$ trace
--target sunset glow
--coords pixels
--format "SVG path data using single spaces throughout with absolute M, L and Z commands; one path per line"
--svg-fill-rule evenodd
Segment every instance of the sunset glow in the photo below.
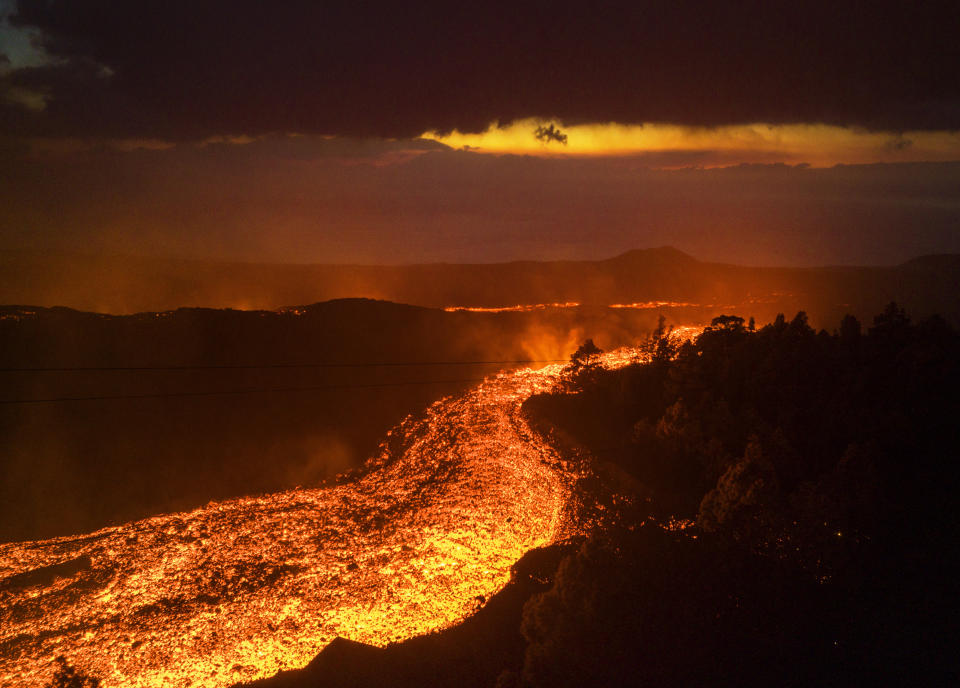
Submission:
M 455 148 L 465 148 L 485 153 L 554 156 L 621 156 L 675 153 L 702 153 L 702 167 L 721 166 L 743 162 L 805 164 L 821 167 L 837 164 L 953 160 L 960 156 L 960 131 L 929 131 L 885 132 L 818 124 L 773 125 L 761 123 L 711 127 L 695 127 L 658 123 L 630 125 L 614 123 L 596 123 L 567 126 L 558 122 L 550 122 L 569 136 L 566 144 L 538 140 L 533 133 L 545 120 L 525 119 L 506 124 L 494 123 L 481 133 L 462 133 L 456 130 L 446 134 L 431 131 L 423 133 L 423 138 L 435 140 Z M 657 166 L 670 167 L 669 163 Z

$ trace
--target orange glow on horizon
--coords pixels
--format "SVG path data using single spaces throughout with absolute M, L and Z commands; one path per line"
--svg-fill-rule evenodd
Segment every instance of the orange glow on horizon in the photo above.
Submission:
M 558 309 L 564 309 L 575 308 L 581 305 L 577 302 L 555 302 L 557 303 L 537 304 L 519 304 L 514 306 L 492 307 L 449 306 L 443 309 L 447 312 L 473 312 L 490 313 L 513 312 L 529 312 L 537 310 Z
M 876 132 L 859 129 L 820 124 L 773 125 L 761 123 L 712 127 L 692 127 L 661 123 L 627 125 L 610 122 L 567 126 L 551 120 L 525 119 L 505 124 L 493 123 L 484 132 L 472 134 L 455 131 L 445 134 L 426 132 L 421 137 L 441 142 L 455 148 L 472 150 L 483 153 L 549 156 L 625 156 L 651 154 L 678 154 L 678 164 L 662 163 L 657 167 L 717 167 L 743 162 L 800 164 L 805 163 L 818 167 L 846 164 L 960 160 L 960 132 L 940 131 Z M 534 135 L 535 129 L 548 123 L 557 126 L 569 137 L 566 145 L 538 140 Z

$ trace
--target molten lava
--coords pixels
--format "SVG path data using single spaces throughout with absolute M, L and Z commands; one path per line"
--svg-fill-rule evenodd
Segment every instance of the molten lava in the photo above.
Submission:
M 556 386 L 561 365 L 502 373 L 460 397 L 438 400 L 419 418 L 410 418 L 393 430 L 358 480 L 344 484 L 213 503 L 191 512 L 159 516 L 81 536 L 0 545 L 0 686 L 42 686 L 50 680 L 57 656 L 102 681 L 102 686 L 224 686 L 304 666 L 337 635 L 379 646 L 453 625 L 473 612 L 478 599 L 495 593 L 508 582 L 510 568 L 526 551 L 572 534 L 577 528 L 565 518 L 574 477 L 554 449 L 533 433 L 518 411 L 525 398 Z M 638 360 L 634 350 L 605 354 L 603 365 L 617 367 Z
M 491 313 L 514 312 L 528 312 L 540 310 L 557 309 L 566 309 L 575 308 L 581 305 L 577 302 L 555 302 L 557 303 L 534 304 L 528 304 L 498 307 L 482 307 L 450 306 L 443 309 L 448 312 L 474 312 Z
M 667 307 L 672 308 L 697 307 L 702 307 L 704 304 L 685 302 L 661 301 L 648 301 L 646 302 L 620 303 L 610 304 L 608 308 L 617 309 L 647 310 Z

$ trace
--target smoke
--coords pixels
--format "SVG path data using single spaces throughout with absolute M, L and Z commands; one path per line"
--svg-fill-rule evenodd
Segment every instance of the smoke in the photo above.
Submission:
M 333 434 L 323 433 L 318 435 L 303 437 L 292 437 L 277 444 L 270 453 L 271 460 L 275 460 L 277 465 L 284 466 L 285 484 L 290 486 L 307 487 L 315 487 L 339 474 L 359 466 L 364 457 L 358 457 L 352 447 L 342 438 Z
M 521 343 L 524 354 L 532 360 L 566 360 L 589 335 L 583 327 L 573 327 L 564 331 L 560 331 L 543 324 L 535 323 L 530 326 Z

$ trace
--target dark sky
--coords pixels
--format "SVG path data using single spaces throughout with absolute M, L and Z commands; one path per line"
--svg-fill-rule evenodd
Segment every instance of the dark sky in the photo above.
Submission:
M 893 261 L 923 252 L 958 251 L 957 168 L 940 164 L 867 171 L 849 183 L 850 171 L 783 170 L 775 165 L 960 160 L 960 2 L 753 2 L 461 3 L 267 2 L 182 0 L 0 0 L 0 156 L 1 183 L 0 249 L 38 248 L 303 261 L 499 260 L 512 258 L 593 257 L 633 247 L 673 244 L 702 258 L 792 264 Z M 570 135 L 569 145 L 548 141 L 532 151 L 506 136 L 480 138 L 480 150 L 465 151 L 418 138 L 426 132 L 479 132 L 520 120 L 555 123 Z M 743 164 L 771 163 L 732 183 L 705 171 L 681 175 L 657 169 Z M 591 137 L 610 123 L 639 126 L 598 143 Z M 466 139 L 440 138 L 459 147 Z
M 561 119 L 568 124 L 601 121 L 628 123 L 659 121 L 703 125 L 751 122 L 815 122 L 893 129 L 960 129 L 960 40 L 960 4 L 954 0 L 923 2 L 752 1 L 722 2 L 671 0 L 586 3 L 538 2 L 487 3 L 323 1 L 169 0 L 20 0 L 12 24 L 40 29 L 43 45 L 56 62 L 8 76 L 15 85 L 46 91 L 51 99 L 42 118 L 5 108 L 5 128 L 18 132 L 192 139 L 219 134 L 289 132 L 407 137 L 432 129 L 478 130 L 495 120 L 507 121 L 530 116 Z

